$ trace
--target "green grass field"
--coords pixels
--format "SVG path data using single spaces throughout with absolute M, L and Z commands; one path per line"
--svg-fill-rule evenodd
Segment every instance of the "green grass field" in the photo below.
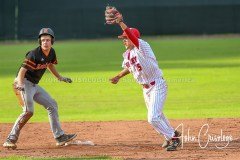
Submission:
M 199 118 L 240 117 L 240 96 L 239 92 L 240 84 L 240 38 L 233 37 L 217 38 L 197 38 L 192 37 L 162 38 L 163 37 L 152 38 L 146 37 L 146 39 L 152 47 L 163 71 L 169 87 L 167 100 L 164 111 L 168 118 L 172 119 L 181 118 Z M 75 83 L 69 84 L 61 83 L 54 79 L 48 71 L 44 76 L 40 83 L 58 102 L 61 121 L 97 121 L 120 120 L 145 120 L 147 113 L 142 94 L 141 86 L 135 83 L 131 75 L 126 76 L 118 85 L 113 85 L 108 82 L 108 79 L 118 73 L 121 69 L 123 46 L 120 40 L 108 40 L 70 41 L 63 41 L 57 42 L 54 46 L 57 53 L 58 61 L 57 69 L 62 75 L 71 77 Z M 0 94 L 0 122 L 8 122 L 13 123 L 17 117 L 21 113 L 21 109 L 18 105 L 15 96 L 12 91 L 12 83 L 18 69 L 24 58 L 25 53 L 37 46 L 37 42 L 30 42 L 9 44 L 3 43 L 0 44 L 1 65 L 0 70 L 1 77 Z M 40 105 L 35 105 L 35 114 L 30 122 L 43 122 L 48 121 L 47 112 Z

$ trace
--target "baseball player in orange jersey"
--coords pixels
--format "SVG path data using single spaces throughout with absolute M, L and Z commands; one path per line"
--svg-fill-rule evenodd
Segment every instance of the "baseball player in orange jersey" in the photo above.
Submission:
M 71 83 L 72 81 L 71 79 L 66 77 L 62 77 L 57 71 L 54 65 L 58 64 L 55 51 L 52 47 L 55 38 L 54 33 L 50 28 L 44 28 L 40 30 L 38 39 L 40 46 L 33 50 L 27 53 L 25 59 L 22 64 L 19 70 L 16 78 L 13 85 L 16 96 L 17 95 L 20 105 L 22 106 L 23 112 L 18 118 L 15 123 L 6 141 L 2 146 L 6 148 L 16 149 L 17 147 L 16 143 L 19 137 L 21 130 L 27 122 L 33 115 L 34 111 L 34 101 L 38 103 L 43 106 L 48 112 L 50 123 L 51 128 L 55 139 L 57 143 L 55 144 L 58 146 L 64 145 L 67 142 L 73 139 L 78 135 L 74 134 L 65 134 L 61 127 L 59 120 L 58 111 L 58 106 L 55 100 L 41 87 L 38 84 L 43 75 L 47 69 L 59 80 L 64 82 Z
M 118 38 L 123 39 L 123 43 L 127 51 L 122 54 L 124 59 L 122 64 L 123 70 L 118 74 L 114 77 L 110 79 L 110 83 L 117 84 L 121 78 L 130 73 L 132 73 L 134 78 L 143 88 L 143 93 L 145 101 L 148 111 L 148 121 L 158 133 L 160 133 L 164 136 L 166 140 L 162 147 L 169 151 L 175 151 L 181 143 L 180 137 L 181 133 L 173 129 L 170 125 L 166 117 L 162 112 L 167 93 L 167 86 L 165 81 L 163 78 L 163 74 L 161 70 L 158 66 L 158 63 L 154 54 L 149 44 L 140 38 L 140 32 L 135 28 L 128 28 L 126 24 L 123 21 L 122 15 L 117 11 L 115 7 L 108 6 L 105 12 L 106 24 L 118 24 L 123 31 L 122 35 L 118 36 Z

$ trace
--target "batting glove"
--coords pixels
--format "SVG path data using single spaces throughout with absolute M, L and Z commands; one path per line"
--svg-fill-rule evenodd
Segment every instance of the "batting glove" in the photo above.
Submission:
M 67 83 L 72 83 L 72 80 L 70 78 L 66 77 L 63 77 L 59 78 L 59 80 Z

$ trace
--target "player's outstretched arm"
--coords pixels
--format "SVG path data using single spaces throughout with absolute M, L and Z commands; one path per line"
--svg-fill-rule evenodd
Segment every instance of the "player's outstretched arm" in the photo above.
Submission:
M 72 80 L 69 78 L 61 76 L 58 72 L 53 64 L 49 64 L 48 66 L 48 70 L 60 81 L 62 81 L 68 83 L 72 83 Z
M 117 7 L 111 6 L 107 6 L 105 12 L 105 16 L 106 24 L 112 25 L 114 24 L 118 24 L 121 28 L 127 35 L 127 36 L 133 43 L 137 48 L 139 48 L 139 44 L 138 37 L 137 37 L 133 34 L 132 33 L 128 27 L 123 21 L 123 17 L 121 13 L 115 8 Z
M 137 37 L 133 34 L 132 33 L 130 29 L 131 28 L 128 28 L 126 24 L 122 21 L 121 21 L 118 23 L 121 28 L 127 35 L 127 36 L 138 49 L 139 47 L 139 41 Z
M 110 82 L 114 84 L 117 84 L 121 78 L 130 73 L 128 69 L 123 69 L 118 75 L 114 77 L 109 79 Z

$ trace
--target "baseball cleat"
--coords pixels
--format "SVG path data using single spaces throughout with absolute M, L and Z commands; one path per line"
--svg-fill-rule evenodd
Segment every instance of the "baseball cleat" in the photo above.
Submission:
M 4 148 L 11 149 L 15 150 L 17 147 L 17 145 L 9 140 L 8 138 L 5 143 L 3 145 Z
M 163 144 L 162 143 L 162 148 L 166 148 L 170 145 L 170 141 L 169 140 L 165 140 Z
M 56 142 L 56 146 L 61 146 L 66 145 L 64 144 L 74 139 L 77 135 L 78 134 L 64 134 L 60 136 L 61 137 L 56 138 L 57 144 Z
M 167 148 L 170 144 L 171 140 L 165 140 L 162 145 L 162 148 Z M 174 134 L 175 132 L 175 136 L 174 137 L 180 138 L 181 134 L 179 131 L 175 131 Z
M 166 150 L 169 151 L 176 151 L 177 150 L 177 146 L 178 148 L 182 143 L 180 138 L 181 134 L 179 131 L 175 131 L 175 135 L 172 139 L 170 144 L 168 144 L 170 145 L 166 147 Z

